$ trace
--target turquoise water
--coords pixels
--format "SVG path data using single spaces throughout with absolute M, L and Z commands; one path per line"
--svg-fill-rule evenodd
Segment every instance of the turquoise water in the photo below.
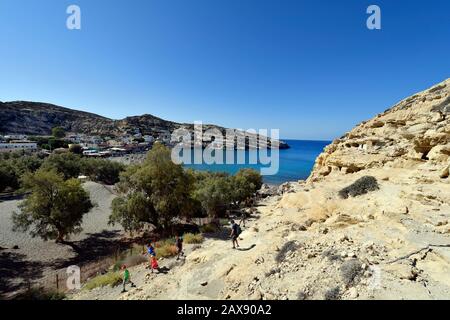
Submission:
M 288 143 L 291 148 L 287 149 L 279 150 L 279 169 L 277 174 L 263 176 L 264 183 L 275 184 L 281 184 L 288 181 L 295 181 L 301 179 L 305 179 L 309 176 L 317 156 L 322 152 L 324 147 L 332 142 L 328 141 L 289 140 L 288 140 L 282 140 Z M 185 165 L 185 167 L 201 170 L 205 170 L 217 172 L 226 172 L 232 174 L 236 173 L 241 168 L 253 168 L 258 170 L 262 167 L 267 167 L 270 165 L 254 164 L 248 164 L 249 157 L 257 151 L 254 150 L 240 150 L 235 152 L 235 159 L 237 158 L 237 154 L 240 153 L 245 156 L 246 164 L 197 164 Z

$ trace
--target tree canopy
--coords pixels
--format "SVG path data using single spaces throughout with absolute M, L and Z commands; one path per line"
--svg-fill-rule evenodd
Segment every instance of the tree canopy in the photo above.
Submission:
M 27 173 L 23 179 L 23 187 L 32 193 L 20 204 L 20 213 L 14 212 L 13 217 L 14 230 L 26 231 L 30 230 L 30 234 L 34 237 L 38 236 L 45 240 L 55 240 L 58 242 L 65 240 L 68 235 L 78 233 L 82 230 L 81 226 L 83 215 L 93 207 L 88 194 L 82 187 L 80 182 L 75 179 L 64 180 L 64 176 L 53 171 L 38 170 L 36 173 Z
M 122 173 L 117 188 L 122 195 L 113 201 L 110 223 L 119 223 L 128 231 L 139 230 L 145 222 L 150 223 L 161 229 L 166 229 L 175 218 L 179 218 L 195 216 L 205 216 L 218 217 L 223 216 L 232 203 L 238 204 L 250 197 L 261 187 L 262 181 L 258 172 L 250 169 L 243 169 L 234 176 L 224 173 L 216 173 L 191 170 L 184 170 L 182 166 L 172 163 L 170 156 L 170 149 L 160 144 L 155 144 L 143 164 L 128 167 L 126 171 Z
M 65 130 L 61 127 L 54 127 L 52 130 L 52 136 L 58 139 L 61 139 L 65 137 Z
M 190 196 L 192 185 L 190 177 L 186 173 L 181 165 L 178 165 L 172 162 L 169 149 L 161 144 L 155 144 L 142 165 L 130 167 L 122 174 L 118 189 L 122 191 L 122 196 L 114 200 L 112 207 L 112 214 L 110 218 L 110 223 L 120 223 L 125 229 L 129 231 L 137 229 L 145 222 L 151 223 L 160 229 L 167 229 L 174 217 L 181 217 L 189 215 L 193 206 L 192 200 Z

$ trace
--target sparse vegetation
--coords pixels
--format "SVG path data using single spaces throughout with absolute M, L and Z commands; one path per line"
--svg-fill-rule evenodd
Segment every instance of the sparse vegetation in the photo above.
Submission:
M 204 239 L 203 235 L 200 234 L 186 233 L 183 237 L 185 243 L 190 244 L 198 244 L 202 243 Z
M 338 254 L 336 250 L 332 249 L 328 249 L 324 251 L 323 250 L 322 256 L 325 257 L 329 259 L 329 261 L 337 261 L 341 259 L 340 255 Z
M 352 260 L 345 261 L 342 265 L 340 269 L 341 273 L 341 277 L 343 281 L 347 286 L 352 284 L 355 283 L 362 272 L 362 266 L 361 262 L 357 259 L 350 259 Z
M 298 249 L 299 245 L 294 241 L 290 241 L 286 242 L 277 254 L 275 258 L 275 260 L 279 263 L 283 262 L 286 258 L 289 253 Z
M 324 297 L 325 300 L 339 300 L 341 295 L 340 288 L 338 287 L 334 287 L 325 292 Z
M 158 259 L 161 258 L 168 258 L 177 255 L 178 251 L 177 247 L 175 246 L 175 242 L 173 238 L 169 239 L 163 240 L 156 242 L 155 247 L 156 254 Z
M 339 196 L 344 199 L 348 198 L 349 196 L 353 197 L 365 194 L 371 191 L 374 191 L 379 189 L 379 187 L 376 178 L 375 178 L 371 176 L 365 176 L 357 180 L 352 184 L 346 187 L 339 191 Z
M 97 276 L 91 279 L 84 285 L 83 289 L 87 290 L 91 290 L 95 288 L 101 287 L 108 286 L 114 287 L 118 285 L 122 282 L 122 275 L 118 272 L 111 271 L 107 273 L 106 274 Z

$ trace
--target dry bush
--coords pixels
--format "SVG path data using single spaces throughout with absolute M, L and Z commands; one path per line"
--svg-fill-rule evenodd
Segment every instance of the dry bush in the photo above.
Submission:
M 376 178 L 371 176 L 364 176 L 357 180 L 352 184 L 346 187 L 339 191 L 339 196 L 344 199 L 348 198 L 349 196 L 353 197 L 365 194 L 371 191 L 374 191 L 379 189 L 379 187 Z
M 183 241 L 188 244 L 199 244 L 203 242 L 204 238 L 201 234 L 186 233 L 183 237 Z
M 285 243 L 278 253 L 275 258 L 275 260 L 279 263 L 283 262 L 288 254 L 289 253 L 298 249 L 299 245 L 294 241 L 289 241 Z
M 158 259 L 161 258 L 167 258 L 172 257 L 178 254 L 178 250 L 175 244 L 175 243 L 174 239 L 167 239 L 160 241 L 156 242 L 155 247 L 156 255 Z
M 334 287 L 325 292 L 324 297 L 325 300 L 339 300 L 341 295 L 339 287 Z
M 343 282 L 348 286 L 349 285 L 356 282 L 363 270 L 362 267 L 360 260 L 356 259 L 350 259 L 352 260 L 345 261 L 342 265 L 340 269 Z

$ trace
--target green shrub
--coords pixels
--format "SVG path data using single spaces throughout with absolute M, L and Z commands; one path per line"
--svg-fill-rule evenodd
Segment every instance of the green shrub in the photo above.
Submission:
M 371 176 L 365 176 L 357 180 L 352 184 L 346 187 L 339 191 L 339 196 L 344 199 L 348 198 L 349 196 L 353 197 L 365 194 L 371 191 L 374 191 L 379 189 L 379 187 L 376 178 L 375 178 Z
M 197 244 L 202 243 L 204 239 L 203 235 L 199 234 L 188 233 L 183 236 L 183 238 L 185 243 L 190 244 Z
M 209 223 L 201 226 L 199 228 L 202 233 L 213 233 L 217 231 L 218 231 L 218 229 L 217 225 L 213 223 Z
M 95 288 L 102 287 L 109 285 L 109 286 L 114 287 L 118 285 L 122 282 L 122 276 L 120 272 L 109 272 L 103 275 L 100 275 L 91 279 L 85 284 L 84 289 L 87 290 L 91 290 Z
M 112 185 L 118 182 L 120 177 L 121 172 L 125 171 L 125 166 L 121 163 L 108 160 L 104 159 L 88 158 L 83 158 L 81 164 L 81 170 L 85 175 L 89 176 L 91 180 L 98 182 L 107 184 Z

